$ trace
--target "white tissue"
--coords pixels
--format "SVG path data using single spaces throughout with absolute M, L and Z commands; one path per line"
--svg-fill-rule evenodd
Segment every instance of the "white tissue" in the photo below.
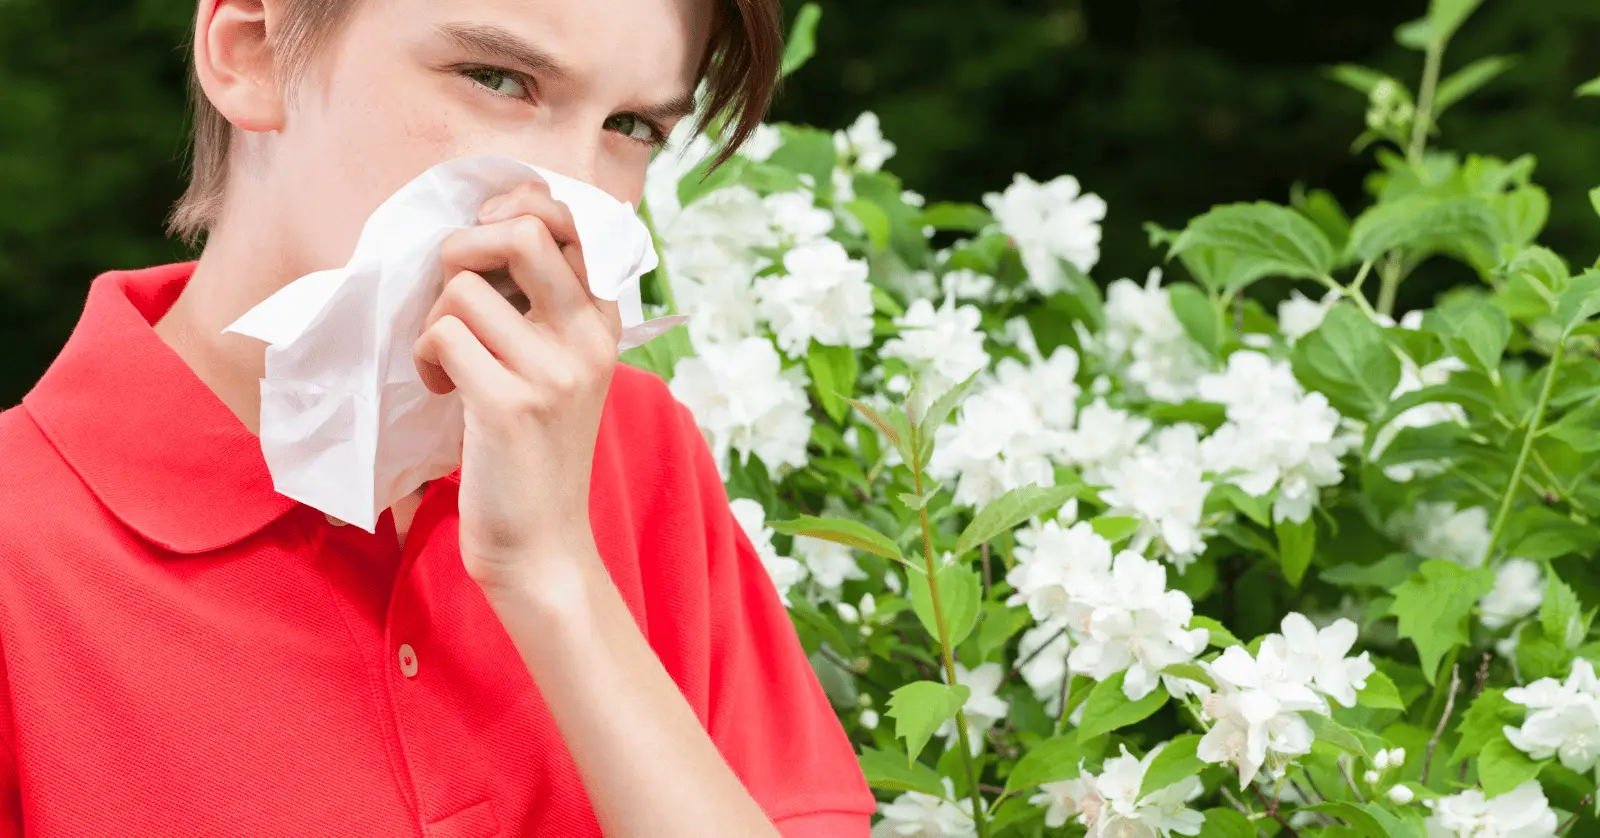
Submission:
M 452 231 L 473 225 L 483 202 L 539 175 L 548 183 L 552 196 L 570 208 L 579 234 L 590 290 L 596 297 L 618 302 L 625 331 L 618 350 L 640 345 L 682 321 L 681 316 L 644 321 L 638 279 L 658 265 L 649 232 L 632 207 L 585 183 L 510 158 L 479 157 L 454 160 L 428 170 L 384 202 L 367 222 L 347 266 L 304 276 L 262 302 L 224 330 L 267 341 L 259 436 L 277 492 L 372 533 L 382 512 L 426 482 L 449 474 L 457 469 L 464 430 L 463 406 L 457 392 L 442 396 L 429 392 L 416 372 L 412 349 L 447 277 L 439 264 L 441 243 Z

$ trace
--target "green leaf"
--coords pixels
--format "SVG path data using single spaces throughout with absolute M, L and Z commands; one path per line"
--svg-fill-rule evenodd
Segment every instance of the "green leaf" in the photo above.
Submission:
M 1592 207 L 1594 208 L 1597 214 L 1600 214 L 1600 187 L 1598 187 L 1589 193 Z
M 841 518 L 821 518 L 810 516 L 802 516 L 794 520 L 770 523 L 775 532 L 787 535 L 802 535 L 840 544 L 890 559 L 905 562 L 899 550 L 891 540 L 860 522 Z
M 1600 78 L 1596 78 L 1580 86 L 1576 92 L 1576 96 L 1600 96 Z
M 902 410 L 892 409 L 887 416 L 881 414 L 871 407 L 854 399 L 847 399 L 846 402 L 884 434 L 899 453 L 904 461 L 909 463 L 915 460 L 911 447 L 911 437 L 909 421 Z
M 954 718 L 970 696 L 970 689 L 963 685 L 947 685 L 930 681 L 917 681 L 905 685 L 893 691 L 888 701 L 887 716 L 896 720 L 896 736 L 906 740 L 909 761 L 914 761 L 933 733 L 947 721 Z
M 974 204 L 944 202 L 931 205 L 919 215 L 916 221 L 918 227 L 932 227 L 939 230 L 947 230 L 974 233 L 980 232 L 994 222 L 993 216 L 985 209 Z
M 976 373 L 939 396 L 931 405 L 920 421 L 918 435 L 924 449 L 924 464 L 931 455 L 935 431 L 947 421 L 955 409 L 964 399 L 976 381 L 980 373 Z
M 1047 783 L 1071 779 L 1079 776 L 1079 765 L 1083 757 L 1078 738 L 1070 734 L 1049 739 L 1030 748 L 1017 763 L 1007 778 L 1005 788 L 1006 793 L 1018 792 Z
M 859 198 L 844 205 L 863 226 L 874 251 L 880 253 L 888 249 L 891 227 L 890 220 L 886 212 L 874 202 L 863 198 Z
M 1380 203 L 1365 212 L 1354 222 L 1346 252 L 1357 261 L 1373 261 L 1393 250 L 1404 250 L 1412 257 L 1437 252 L 1454 253 L 1469 259 L 1492 260 L 1498 241 L 1498 220 L 1486 201 L 1476 196 L 1458 196 L 1443 198 L 1427 195 L 1418 195 Z
M 1207 630 L 1210 636 L 1209 641 L 1210 645 L 1220 648 L 1225 648 L 1229 646 L 1244 646 L 1243 642 L 1219 622 L 1211 618 L 1199 615 L 1195 615 L 1189 620 L 1189 629 L 1203 628 Z
M 1477 764 L 1479 780 L 1487 797 L 1491 798 L 1507 792 L 1536 777 L 1545 763 L 1534 760 L 1511 744 L 1502 734 L 1497 738 L 1491 739 L 1483 748 L 1479 755 Z
M 1210 296 L 1193 284 L 1177 283 L 1168 286 L 1170 304 L 1181 325 L 1195 343 L 1214 355 L 1218 353 L 1221 343 L 1217 313 Z
M 1427 17 L 1433 42 L 1441 46 L 1449 41 L 1460 27 L 1475 10 L 1482 4 L 1483 0 L 1432 0 Z
M 1201 736 L 1187 734 L 1175 738 L 1166 744 L 1150 763 L 1135 799 L 1140 799 L 1199 773 L 1207 764 L 1195 756 Z
M 681 325 L 670 329 L 653 340 L 619 354 L 619 360 L 637 368 L 653 373 L 667 381 L 672 379 L 678 362 L 684 358 L 694 356 L 694 350 L 689 340 L 687 328 Z
M 1546 428 L 1541 432 L 1565 443 L 1579 453 L 1591 453 L 1600 450 L 1600 402 L 1585 405 L 1564 415 L 1561 419 Z
M 1270 203 L 1261 202 L 1252 204 L 1236 204 L 1219 207 L 1191 221 L 1188 227 L 1173 244 L 1169 253 L 1175 257 L 1191 250 L 1210 248 L 1258 261 L 1271 273 L 1289 278 L 1317 279 L 1329 273 L 1335 265 L 1336 254 L 1326 236 L 1311 221 L 1291 209 Z
M 1161 670 L 1161 674 L 1192 681 L 1202 684 L 1214 691 L 1217 687 L 1216 683 L 1210 673 L 1198 663 L 1190 662 L 1171 664 Z
M 952 650 L 965 640 L 976 624 L 982 602 L 981 576 L 965 564 L 949 564 L 939 569 L 934 580 L 937 584 L 940 608 L 949 636 L 949 645 Z M 928 576 L 924 575 L 911 575 L 908 582 L 913 609 L 930 636 L 937 641 L 941 637 L 937 627 Z
M 1439 334 L 1449 348 L 1475 368 L 1490 375 L 1497 374 L 1500 360 L 1511 337 L 1511 323 L 1503 309 L 1484 300 L 1440 308 L 1425 315 L 1424 328 Z
M 1423 558 L 1407 553 L 1393 553 L 1370 565 L 1345 564 L 1319 571 L 1318 578 L 1322 581 L 1344 587 L 1359 587 L 1390 590 L 1402 584 L 1414 574 L 1423 562 Z
M 1519 724 L 1523 711 L 1522 707 L 1504 698 L 1503 689 L 1491 687 L 1486 689 L 1474 699 L 1471 705 L 1465 712 L 1457 729 L 1459 739 L 1449 759 L 1451 765 L 1479 754 L 1489 742 L 1497 738 L 1503 739 L 1502 726 Z
M 1271 501 L 1269 494 L 1258 497 L 1250 495 L 1235 484 L 1224 482 L 1217 482 L 1212 488 L 1207 499 L 1207 512 L 1220 511 L 1230 508 L 1243 514 L 1256 524 L 1268 528 L 1272 528 Z
M 813 341 L 807 354 L 806 363 L 817 395 L 824 409 L 835 422 L 841 422 L 850 409 L 848 399 L 853 396 L 858 373 L 858 364 L 855 351 L 849 347 L 821 345 Z
M 1243 815 L 1232 809 L 1214 808 L 1203 811 L 1204 821 L 1201 834 L 1207 838 L 1257 838 L 1258 832 L 1255 826 Z
M 1275 529 L 1281 566 L 1287 580 L 1291 585 L 1298 587 L 1309 565 L 1315 548 L 1316 538 L 1315 517 L 1309 517 L 1303 522 L 1298 524 L 1290 521 L 1281 521 L 1276 524 Z
M 1548 577 L 1544 596 L 1538 613 L 1544 636 L 1562 648 L 1569 650 L 1576 649 L 1586 637 L 1588 626 L 1582 615 L 1581 605 L 1574 591 L 1553 573 L 1548 571 Z
M 872 788 L 895 792 L 914 791 L 942 797 L 945 793 L 940 777 L 932 767 L 918 761 L 905 759 L 901 754 L 869 748 L 864 748 L 859 756 L 859 762 L 868 784 Z
M 1057 510 L 1068 501 L 1090 491 L 1080 480 L 1075 479 L 1070 483 L 1051 487 L 1025 486 L 1011 491 L 984 506 L 959 537 L 955 550 L 958 556 L 973 550 L 985 542 L 1011 530 L 1033 517 Z
M 1397 687 L 1391 678 L 1380 671 L 1375 671 L 1369 674 L 1365 686 L 1357 693 L 1358 705 L 1374 709 L 1390 709 L 1404 711 L 1406 707 Z
M 1371 754 L 1360 736 L 1354 731 L 1325 716 L 1314 713 L 1304 713 L 1302 716 L 1314 733 L 1317 742 L 1326 744 L 1353 754 L 1369 758 Z
M 1573 331 L 1600 311 L 1600 272 L 1590 271 L 1572 279 L 1568 286 L 1558 297 L 1556 307 L 1556 318 L 1562 329 L 1562 335 L 1570 335 Z
M 1351 305 L 1340 303 L 1330 310 L 1319 328 L 1296 343 L 1292 358 L 1293 371 L 1303 384 L 1326 395 L 1332 405 L 1344 415 L 1364 419 L 1380 413 L 1387 407 L 1390 395 L 1400 381 L 1401 363 L 1387 345 L 1382 330 Z
M 1141 523 L 1139 519 L 1130 517 L 1101 516 L 1090 520 L 1090 525 L 1094 532 L 1109 542 L 1114 545 L 1132 537 L 1139 530 Z
M 1389 75 L 1369 67 L 1346 63 L 1330 67 L 1326 74 L 1332 79 L 1351 88 L 1364 95 L 1369 95 L 1380 82 L 1388 81 L 1398 89 L 1404 90 L 1404 85 Z
M 1148 717 L 1165 704 L 1168 698 L 1167 692 L 1159 687 L 1138 701 L 1129 701 L 1122 691 L 1125 672 L 1120 672 L 1097 684 L 1088 697 L 1078 731 L 1079 742 L 1086 742 L 1095 737 L 1136 723 Z
M 1300 807 L 1299 811 L 1309 811 L 1326 813 L 1345 821 L 1359 833 L 1372 838 L 1390 838 L 1390 834 L 1376 818 L 1363 807 L 1353 803 L 1338 801 Z
M 812 58 L 816 51 L 816 33 L 822 13 L 820 6 L 813 2 L 808 2 L 801 8 L 787 37 L 781 64 L 781 76 L 786 77 L 798 70 Z
M 1436 116 L 1473 93 L 1515 65 L 1515 59 L 1504 56 L 1490 56 L 1474 62 L 1445 78 L 1439 84 L 1436 91 L 1434 103 L 1434 111 Z
M 1439 663 L 1452 649 L 1469 642 L 1468 617 L 1478 600 L 1494 587 L 1493 571 L 1485 569 L 1470 570 L 1448 561 L 1432 560 L 1423 563 L 1417 574 L 1394 590 L 1395 599 L 1388 613 L 1398 617 L 1399 637 L 1411 639 L 1417 649 L 1423 675 L 1430 685 L 1435 683 Z
M 1432 40 L 1432 29 L 1428 20 L 1424 18 L 1404 23 L 1397 27 L 1395 33 L 1396 42 L 1402 46 L 1419 51 L 1427 50 Z
M 1010 607 L 998 602 L 985 602 L 982 608 L 982 614 L 978 627 L 978 650 L 980 658 L 987 658 L 991 652 L 1003 647 L 1010 638 L 1033 621 L 1027 609 Z

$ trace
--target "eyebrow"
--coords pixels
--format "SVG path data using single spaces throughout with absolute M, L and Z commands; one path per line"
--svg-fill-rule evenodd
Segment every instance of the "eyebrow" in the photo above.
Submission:
M 481 56 L 486 60 L 500 61 L 532 73 L 540 73 L 553 77 L 560 82 L 571 82 L 574 74 L 551 54 L 502 27 L 496 25 L 453 22 L 438 25 L 437 31 L 463 49 Z M 628 110 L 649 121 L 667 122 L 690 115 L 695 111 L 695 95 L 687 92 L 661 103 L 636 106 Z

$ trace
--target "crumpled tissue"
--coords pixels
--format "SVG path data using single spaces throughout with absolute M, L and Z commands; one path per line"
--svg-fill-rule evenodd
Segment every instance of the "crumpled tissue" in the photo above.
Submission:
M 427 389 L 414 368 L 413 347 L 447 278 L 439 262 L 441 244 L 453 231 L 474 225 L 483 202 L 539 175 L 548 183 L 552 196 L 570 207 L 579 236 L 591 294 L 618 303 L 624 329 L 619 351 L 642 344 L 683 321 L 681 316 L 644 320 L 638 280 L 658 264 L 650 233 L 631 206 L 588 184 L 508 157 L 476 157 L 453 160 L 426 171 L 383 203 L 368 220 L 346 267 L 305 275 L 262 302 L 223 330 L 268 342 L 261 388 L 260 441 L 277 492 L 372 533 L 382 512 L 426 482 L 452 473 L 459 465 L 465 415 L 458 392 L 438 396 Z

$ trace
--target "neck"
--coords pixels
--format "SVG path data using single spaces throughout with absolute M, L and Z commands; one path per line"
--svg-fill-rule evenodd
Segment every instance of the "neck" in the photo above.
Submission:
M 259 433 L 260 394 L 259 381 L 263 375 L 266 344 L 252 338 L 222 332 L 230 323 L 299 276 L 269 244 L 273 236 L 229 234 L 240 225 L 220 224 L 210 236 L 193 275 L 170 310 L 153 326 L 156 332 L 252 433 Z

